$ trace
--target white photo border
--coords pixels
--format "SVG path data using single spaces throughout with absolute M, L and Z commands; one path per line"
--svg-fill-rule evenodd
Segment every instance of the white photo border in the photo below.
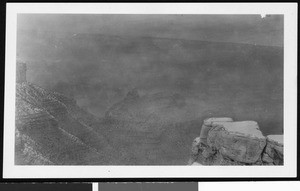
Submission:
M 60 178 L 64 179 L 69 178 L 126 178 L 260 178 L 297 177 L 297 3 L 7 3 L 6 10 L 6 43 L 5 66 L 4 123 L 3 174 L 3 178 L 41 179 L 52 178 Z M 92 166 L 88 165 L 84 166 L 23 166 L 14 164 L 15 118 L 15 86 L 16 64 L 16 39 L 17 13 L 38 13 L 43 14 L 47 13 L 56 14 L 164 14 L 259 14 L 263 15 L 268 14 L 284 14 L 284 166 Z

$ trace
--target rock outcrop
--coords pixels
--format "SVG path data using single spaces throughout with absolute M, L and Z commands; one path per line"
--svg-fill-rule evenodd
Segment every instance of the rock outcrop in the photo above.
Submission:
M 15 165 L 184 165 L 189 157 L 189 144 L 197 132 L 197 126 L 195 125 L 198 121 L 175 123 L 173 119 L 174 115 L 169 111 L 174 111 L 178 106 L 169 107 L 174 103 L 174 99 L 181 100 L 176 96 L 160 94 L 149 97 L 138 96 L 137 92 L 133 91 L 120 103 L 112 110 L 113 118 L 109 120 L 98 120 L 84 110 L 78 107 L 75 100 L 67 97 L 59 93 L 48 90 L 28 82 L 16 83 L 16 112 L 15 155 Z M 131 119 L 140 119 L 141 113 L 145 116 L 143 121 L 136 121 Z M 133 116 L 131 111 L 136 111 L 136 118 L 127 118 Z M 150 111 L 139 112 L 145 108 Z M 157 120 L 159 116 L 166 121 Z M 148 106 L 155 106 L 154 110 Z M 161 117 L 161 113 L 166 115 Z M 127 108 L 131 109 L 129 113 Z M 150 116 L 146 114 L 153 114 Z
M 49 91 L 38 86 L 27 82 L 16 83 L 16 118 L 15 165 L 61 165 L 92 164 L 109 164 L 115 151 L 112 149 L 104 136 L 93 129 L 93 125 L 98 121 L 94 117 L 77 106 L 76 101 L 56 92 Z
M 234 121 L 230 118 L 210 118 L 205 120 L 202 127 L 200 136 L 195 139 L 192 144 L 191 158 L 189 162 L 190 165 L 195 165 L 199 164 L 204 165 L 283 165 L 283 135 L 270 135 L 265 137 L 260 130 L 256 121 Z
M 283 165 L 283 136 L 281 135 L 271 135 L 267 136 L 267 144 L 265 148 L 265 150 L 262 157 L 262 161 L 265 163 L 269 165 Z

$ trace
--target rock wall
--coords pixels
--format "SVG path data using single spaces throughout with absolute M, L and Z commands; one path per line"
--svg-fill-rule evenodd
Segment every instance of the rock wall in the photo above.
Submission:
M 230 118 L 210 118 L 205 120 L 204 120 L 200 135 L 193 141 L 192 146 L 191 157 L 189 163 L 191 165 L 283 165 L 283 135 L 270 135 L 265 137 L 260 130 L 256 121 L 234 121 Z
M 103 135 L 95 131 L 92 127 L 97 121 L 94 117 L 83 110 L 76 105 L 76 101 L 56 92 L 49 91 L 29 82 L 16 83 L 16 109 L 15 122 L 16 126 L 15 131 L 15 165 L 67 165 L 90 164 L 109 164 L 113 154 L 114 150 L 110 148 L 108 143 Z

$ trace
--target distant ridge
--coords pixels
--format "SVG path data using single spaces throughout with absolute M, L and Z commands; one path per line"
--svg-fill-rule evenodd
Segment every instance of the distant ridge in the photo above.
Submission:
M 59 35 L 57 34 L 62 35 L 69 38 L 74 38 L 89 37 L 87 36 L 94 37 L 105 37 L 116 38 L 123 39 L 121 38 L 128 39 L 137 38 L 165 40 L 179 41 L 188 42 L 196 42 L 209 43 L 224 44 L 241 45 L 245 45 L 263 47 L 272 47 L 283 48 L 283 46 L 275 45 L 266 45 L 250 43 L 240 42 L 221 41 L 217 41 L 200 39 L 192 39 L 178 38 L 164 37 L 140 36 L 120 35 L 105 34 L 97 33 L 78 33 L 64 32 L 60 32 L 48 30 L 46 31 L 42 31 L 41 34 L 55 34 L 52 36 Z M 24 33 L 31 33 L 31 30 L 21 30 L 21 29 L 17 32 Z

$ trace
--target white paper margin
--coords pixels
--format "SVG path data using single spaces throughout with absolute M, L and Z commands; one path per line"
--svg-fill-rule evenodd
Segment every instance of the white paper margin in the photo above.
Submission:
M 92 183 L 92 191 L 98 191 L 99 189 L 99 183 Z
M 166 177 L 173 178 L 198 178 L 215 177 L 219 178 L 226 177 L 296 177 L 297 135 L 297 3 L 170 3 L 110 3 L 21 3 L 7 3 L 6 42 L 5 75 L 4 131 L 3 178 L 153 178 L 162 178 Z M 87 166 L 14 166 L 15 113 L 15 90 L 16 44 L 16 19 L 17 13 L 64 13 L 87 14 L 263 14 L 284 14 L 284 166 Z

